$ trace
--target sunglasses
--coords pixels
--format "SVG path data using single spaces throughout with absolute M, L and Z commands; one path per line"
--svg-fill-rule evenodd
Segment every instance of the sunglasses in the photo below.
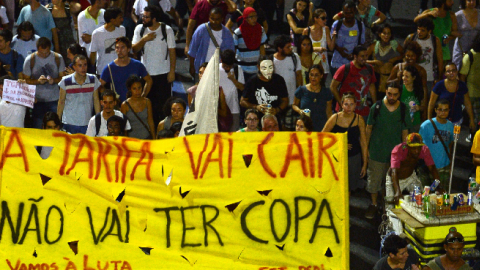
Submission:
M 447 243 L 462 243 L 464 242 L 464 238 L 458 237 L 453 237 L 448 239 L 447 238 Z

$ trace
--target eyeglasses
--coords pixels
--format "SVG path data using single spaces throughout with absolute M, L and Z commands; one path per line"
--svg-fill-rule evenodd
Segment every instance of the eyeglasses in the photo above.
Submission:
M 447 238 L 447 243 L 462 243 L 464 242 L 464 238 L 462 237 L 453 237 L 448 239 Z
M 258 118 L 246 118 L 247 121 L 258 121 Z

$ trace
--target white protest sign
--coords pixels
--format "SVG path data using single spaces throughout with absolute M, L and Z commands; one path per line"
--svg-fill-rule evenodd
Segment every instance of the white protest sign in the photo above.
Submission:
M 5 80 L 3 87 L 3 95 L 2 99 L 3 99 L 12 103 L 22 105 L 28 107 L 33 108 L 35 99 L 35 95 L 36 87 L 35 85 L 29 85 L 25 83 L 20 83 L 16 81 L 12 80 Z

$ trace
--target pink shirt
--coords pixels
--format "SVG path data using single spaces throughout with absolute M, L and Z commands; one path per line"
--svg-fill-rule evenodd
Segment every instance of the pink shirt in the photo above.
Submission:
M 400 168 L 401 162 L 406 159 L 408 152 L 408 148 L 405 142 L 400 144 L 395 146 L 391 154 L 391 168 Z M 429 149 L 426 145 L 423 145 L 421 151 L 419 155 L 419 159 L 424 159 L 426 165 L 429 166 L 434 165 L 434 162 Z

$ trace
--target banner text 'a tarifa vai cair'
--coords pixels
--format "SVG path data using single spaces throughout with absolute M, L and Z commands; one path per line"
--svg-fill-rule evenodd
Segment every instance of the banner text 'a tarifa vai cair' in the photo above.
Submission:
M 94 138 L 60 132 L 31 129 L 13 129 L 1 127 L 0 148 L 1 211 L 0 228 L 0 269 L 29 270 L 63 270 L 232 269 L 311 269 L 349 269 L 347 170 L 347 143 L 345 134 L 280 132 L 274 133 L 223 133 L 183 137 L 167 140 L 145 141 L 122 137 Z M 36 149 L 39 145 L 45 149 L 53 148 L 48 158 L 42 159 Z

